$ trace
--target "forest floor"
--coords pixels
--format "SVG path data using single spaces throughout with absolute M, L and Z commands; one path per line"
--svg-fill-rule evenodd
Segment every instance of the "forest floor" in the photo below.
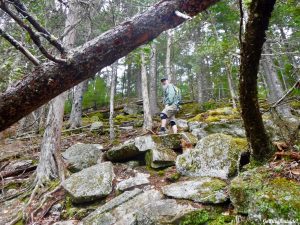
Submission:
M 39 149 L 42 139 L 41 135 L 30 134 L 19 137 L 9 137 L 3 140 L 0 144 L 0 173 L 1 177 L 0 210 L 0 225 L 8 224 L 15 219 L 16 224 L 23 224 L 20 213 L 29 200 L 32 189 L 30 185 L 34 178 L 34 174 L 39 158 Z M 40 189 L 30 205 L 26 209 L 27 214 L 32 216 L 27 224 L 52 224 L 57 221 L 70 220 L 75 224 L 97 208 L 120 194 L 118 190 L 114 189 L 106 198 L 89 204 L 73 204 L 65 190 L 59 186 L 59 182 L 55 181 Z M 139 136 L 147 135 L 142 129 L 141 125 L 135 125 L 131 127 L 132 124 L 140 124 L 142 120 L 142 114 L 132 116 L 128 115 L 124 115 L 122 110 L 117 112 L 115 124 L 116 124 L 117 139 L 110 143 L 108 131 L 108 120 L 105 114 L 97 113 L 86 115 L 83 119 L 83 128 L 77 130 L 69 131 L 65 129 L 62 136 L 62 152 L 74 145 L 78 143 L 89 144 L 102 144 L 104 153 L 112 147 Z M 114 163 L 114 171 L 115 177 L 113 181 L 113 188 L 119 182 L 134 176 L 136 174 L 149 174 L 149 184 L 138 186 L 146 190 L 153 189 L 161 191 L 161 188 L 174 182 L 190 180 L 188 176 L 180 176 L 175 165 L 164 168 L 158 169 L 149 168 L 144 161 L 138 165 L 132 166 L 127 163 Z M 300 161 L 299 154 L 296 148 L 300 146 L 294 144 L 292 154 L 289 154 L 291 149 L 284 149 L 288 143 L 276 142 L 279 152 L 287 154 L 275 156 L 269 163 L 270 172 L 269 177 L 283 177 L 295 181 L 300 185 Z M 226 107 L 228 103 L 213 103 L 204 107 L 200 110 L 198 104 L 192 103 L 184 105 L 182 110 L 178 116 L 181 119 L 192 121 L 200 116 L 204 122 L 219 122 L 227 119 L 240 120 L 240 116 L 232 116 L 225 118 L 226 114 L 222 115 L 205 113 L 210 110 Z M 199 209 L 204 208 L 209 211 L 217 212 L 218 216 L 213 221 L 222 220 L 222 223 L 212 222 L 209 224 L 240 224 L 232 221 L 242 221 L 246 218 L 242 215 L 237 215 L 232 204 L 228 201 L 224 203 L 212 206 L 189 200 L 177 199 L 178 204 L 187 204 Z M 89 127 L 95 119 L 97 116 L 104 124 L 104 129 L 101 133 L 89 131 Z M 156 117 L 154 131 L 159 127 L 159 118 Z M 188 128 L 179 128 L 180 133 Z M 52 193 L 45 199 L 44 199 L 48 192 Z M 122 127 L 128 127 L 129 124 L 130 129 L 122 129 Z M 66 173 L 67 177 L 72 174 L 67 171 Z M 65 122 L 65 127 L 67 127 L 67 122 Z M 44 205 L 39 205 L 41 201 Z M 220 119 L 216 116 L 223 117 Z M 220 220 L 219 215 L 223 218 Z

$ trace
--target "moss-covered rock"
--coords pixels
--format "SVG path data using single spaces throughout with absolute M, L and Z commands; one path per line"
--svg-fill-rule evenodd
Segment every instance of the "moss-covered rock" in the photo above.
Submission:
M 206 224 L 209 219 L 209 214 L 206 210 L 202 209 L 198 210 L 196 210 L 189 213 L 188 213 L 177 220 L 176 224 L 183 225 L 202 225 Z
M 196 121 L 208 123 L 214 122 L 227 121 L 236 119 L 240 119 L 240 115 L 237 110 L 230 107 L 223 107 L 225 108 L 220 108 L 212 110 L 209 110 L 206 112 L 199 114 L 188 121 Z
M 291 223 L 296 224 L 300 223 L 300 184 L 294 181 L 288 180 L 285 178 L 271 176 L 268 167 L 259 167 L 242 173 L 231 182 L 229 190 L 230 190 L 230 198 L 235 208 L 238 212 L 248 214 L 249 223 L 258 224 L 275 222 L 281 224 Z
M 283 224 L 288 222 L 296 224 L 300 223 L 300 184 L 293 181 L 288 180 L 285 178 L 276 178 L 268 181 L 267 184 L 265 181 L 263 188 L 255 193 L 252 200 L 249 206 L 249 220 L 255 222 L 271 221 L 272 220 L 282 222 Z
M 106 162 L 84 169 L 77 173 L 73 174 L 61 184 L 63 187 L 71 197 L 72 202 L 77 203 L 81 203 L 93 201 L 97 199 L 100 199 L 107 196 L 112 190 L 112 181 L 114 177 L 113 166 L 110 162 Z
M 176 167 L 179 172 L 184 175 L 193 176 L 209 176 L 218 177 L 226 179 L 233 176 L 237 173 L 239 166 L 240 162 L 239 162 L 241 154 L 248 151 L 248 145 L 246 139 L 240 138 L 234 138 L 231 136 L 223 134 L 213 134 L 204 138 L 199 141 L 194 149 L 190 149 L 185 152 L 177 157 L 176 163 Z
M 267 170 L 267 168 L 263 167 L 259 167 L 242 173 L 231 181 L 229 188 L 230 198 L 231 201 L 235 207 L 236 211 L 243 214 L 247 214 L 249 210 L 249 205 L 254 195 L 257 191 L 262 189 L 264 180 L 265 180 L 268 175 Z

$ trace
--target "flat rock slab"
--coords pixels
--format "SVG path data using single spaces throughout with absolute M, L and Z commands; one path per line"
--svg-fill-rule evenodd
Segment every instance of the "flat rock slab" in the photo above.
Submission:
M 133 187 L 141 185 L 149 184 L 150 181 L 149 180 L 150 175 L 148 174 L 138 173 L 135 177 L 131 177 L 118 183 L 116 187 L 117 190 L 124 191 Z
M 103 146 L 98 144 L 83 144 L 79 143 L 72 146 L 62 153 L 63 158 L 66 164 L 68 169 L 73 172 L 77 172 L 85 168 L 87 168 L 96 164 L 97 164 L 98 159 L 101 158 Z
M 167 196 L 179 199 L 186 199 L 201 203 L 211 203 L 215 204 L 222 203 L 226 202 L 229 198 L 227 192 L 227 183 L 221 179 L 208 177 L 197 178 L 192 180 L 179 182 L 166 186 L 162 188 L 163 193 Z
M 112 189 L 112 182 L 114 177 L 113 166 L 111 162 L 107 162 L 98 164 L 88 168 L 84 169 L 81 171 L 72 175 L 61 184 L 67 192 L 71 197 L 72 202 L 76 203 L 80 203 L 93 201 L 97 199 L 101 199 L 111 193 Z
M 159 191 L 155 190 L 142 191 L 138 189 L 131 191 L 127 191 L 115 198 L 108 202 L 104 205 L 100 207 L 95 211 L 82 220 L 83 224 L 86 225 L 132 225 L 136 224 L 141 225 L 150 225 L 154 224 L 158 225 L 167 223 L 179 214 L 193 210 L 194 208 L 188 205 L 183 205 L 177 204 L 176 200 L 172 199 L 163 200 L 163 196 Z

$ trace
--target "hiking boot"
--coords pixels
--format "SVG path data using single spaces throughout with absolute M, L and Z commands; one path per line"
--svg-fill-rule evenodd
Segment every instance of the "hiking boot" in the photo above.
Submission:
M 167 132 L 166 128 L 161 127 L 159 133 L 158 131 L 158 135 L 162 135 L 167 134 Z

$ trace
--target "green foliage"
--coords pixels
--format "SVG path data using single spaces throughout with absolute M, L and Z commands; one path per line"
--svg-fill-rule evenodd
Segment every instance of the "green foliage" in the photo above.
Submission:
M 108 101 L 108 98 L 106 85 L 103 79 L 98 77 L 96 79 L 90 82 L 89 83 L 87 90 L 84 94 L 82 104 L 83 110 L 85 109 L 89 109 L 91 108 L 96 109 L 102 106 L 107 105 Z M 65 113 L 70 113 L 72 108 L 72 103 L 70 99 L 66 101 L 65 108 Z
M 207 211 L 200 209 L 201 210 L 193 211 L 186 215 L 182 219 L 179 224 L 182 225 L 202 225 L 206 224 L 206 223 L 209 219 L 209 215 Z

